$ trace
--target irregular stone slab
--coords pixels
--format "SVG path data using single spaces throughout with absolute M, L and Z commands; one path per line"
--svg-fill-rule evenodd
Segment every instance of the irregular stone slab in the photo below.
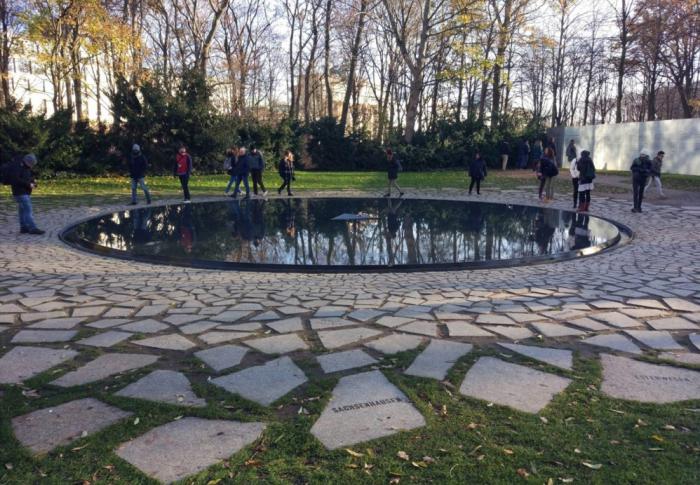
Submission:
M 213 379 L 212 383 L 223 388 L 229 392 L 238 394 L 247 399 L 263 405 L 269 405 L 308 380 L 302 370 L 298 368 L 290 358 L 285 356 L 266 363 L 260 366 L 251 367 L 228 375 Z
M 65 311 L 61 310 L 61 311 L 36 312 L 34 313 L 21 313 L 21 320 L 26 323 L 33 322 L 40 320 L 55 318 L 67 317 L 68 316 Z
M 690 301 L 679 298 L 663 298 L 664 302 L 672 309 L 676 311 L 685 312 L 700 312 L 700 305 L 697 304 Z
M 21 330 L 15 335 L 11 341 L 13 343 L 37 343 L 60 342 L 66 342 L 71 340 L 78 332 L 74 330 Z
M 335 449 L 378 438 L 392 435 L 400 431 L 418 428 L 425 425 L 424 418 L 414 407 L 404 393 L 388 381 L 380 371 L 372 371 L 341 378 L 333 391 L 330 401 L 319 418 L 311 429 L 312 434 L 328 449 Z
M 263 329 L 262 324 L 255 322 L 246 322 L 248 323 L 224 324 L 220 324 L 217 326 L 217 330 L 234 331 L 244 332 L 257 331 Z
M 321 318 L 336 317 L 340 317 L 350 310 L 348 307 L 338 306 L 334 306 L 323 306 L 318 308 L 314 314 L 314 317 Z
M 278 314 L 276 312 L 272 311 L 269 311 L 262 313 L 252 318 L 251 319 L 251 320 L 258 321 L 264 321 L 277 320 L 280 318 Z
M 128 339 L 134 335 L 126 332 L 114 331 L 108 331 L 77 341 L 77 344 L 98 347 L 108 348 Z
M 573 354 L 570 350 L 550 348 L 545 347 L 529 346 L 518 344 L 499 343 L 499 345 L 512 351 L 539 361 L 570 371 L 573 367 Z
M 633 308 L 629 309 L 621 309 L 620 311 L 625 314 L 633 318 L 639 319 L 642 318 L 650 318 L 668 315 L 668 311 L 664 310 L 648 308 Z
M 537 314 L 523 313 L 506 313 L 507 317 L 508 316 L 516 322 L 521 323 L 527 323 L 540 320 L 545 320 L 546 318 L 541 316 Z
M 694 345 L 699 351 L 700 349 L 700 334 L 689 334 L 689 339 L 692 345 Z
M 12 428 L 16 438 L 35 455 L 44 454 L 59 446 L 68 444 L 82 437 L 91 435 L 103 429 L 132 414 L 109 405 L 93 398 L 86 398 L 68 402 L 60 405 L 35 411 L 12 419 Z
M 590 316 L 595 319 L 603 322 L 615 327 L 620 328 L 632 328 L 644 326 L 636 320 L 631 318 L 624 314 L 619 312 L 607 312 L 605 313 L 591 314 Z
M 516 325 L 516 322 L 507 316 L 498 314 L 481 314 L 476 318 L 476 323 L 481 324 L 504 325 Z
M 659 350 L 686 350 L 682 346 L 675 341 L 669 332 L 666 331 L 628 330 L 627 334 L 648 347 Z
M 362 367 L 378 363 L 379 362 L 360 349 L 351 350 L 322 355 L 315 357 L 325 373 L 329 373 L 341 371 L 353 368 Z
M 206 406 L 206 401 L 200 398 L 192 391 L 190 382 L 184 374 L 175 371 L 167 370 L 156 370 L 137 381 L 127 386 L 116 393 L 117 396 L 134 398 L 157 402 L 161 402 L 181 406 L 202 407 Z
M 272 322 L 266 322 L 266 325 L 274 330 L 279 333 L 288 333 L 300 331 L 303 331 L 304 329 L 301 318 L 297 317 L 287 319 L 279 320 Z
M 261 352 L 269 354 L 281 354 L 299 350 L 303 350 L 308 349 L 308 345 L 296 334 L 285 334 L 283 335 L 279 335 L 251 340 L 247 340 L 245 344 Z
M 197 338 L 210 345 L 213 345 L 232 341 L 241 339 L 255 335 L 255 333 L 249 332 L 235 332 L 215 331 L 204 333 L 198 336 Z
M 53 349 L 38 347 L 22 346 L 18 346 L 13 348 L 0 358 L 0 384 L 18 384 L 34 376 L 73 358 L 79 354 L 76 351 L 67 349 Z
M 360 309 L 352 312 L 347 317 L 363 322 L 367 322 L 384 314 L 386 312 L 383 312 L 371 309 Z
M 695 399 L 700 399 L 700 372 L 668 366 L 651 364 L 623 357 L 605 354 L 600 354 L 603 367 L 603 381 L 601 389 L 605 394 L 615 398 L 654 403 L 667 403 Z
M 27 328 L 38 329 L 56 329 L 67 330 L 73 328 L 84 320 L 84 318 L 55 318 L 53 319 L 49 319 L 38 322 L 31 325 Z
M 433 337 L 438 336 L 438 323 L 431 321 L 415 321 L 398 328 L 402 331 Z
M 488 326 L 483 327 L 489 331 L 510 339 L 515 341 L 524 340 L 535 336 L 535 334 L 528 329 L 524 327 L 506 326 Z
M 301 307 L 295 306 L 284 306 L 277 308 L 277 310 L 285 315 L 296 315 L 306 313 L 310 311 L 309 309 Z
M 530 324 L 539 332 L 547 337 L 554 338 L 560 337 L 575 336 L 585 335 L 585 332 L 567 327 L 561 324 L 556 323 L 538 322 Z
M 422 344 L 427 339 L 415 335 L 395 334 L 390 335 L 364 344 L 365 346 L 385 354 L 393 354 L 416 348 Z
M 565 378 L 520 365 L 508 363 L 492 357 L 481 357 L 470 369 L 460 387 L 459 391 L 463 395 L 510 407 L 525 412 L 536 413 L 542 410 L 553 398 L 557 394 L 565 390 L 571 381 Z
M 341 318 L 311 318 L 309 322 L 312 329 L 317 330 L 321 330 L 351 326 L 355 326 L 359 324 L 357 322 Z
M 128 319 L 116 318 L 111 318 L 107 319 L 103 319 L 87 324 L 87 326 L 92 328 L 103 329 L 115 327 L 124 324 L 131 322 L 132 320 Z
M 140 340 L 132 341 L 133 343 L 144 346 L 166 350 L 187 350 L 195 346 L 195 344 L 183 336 L 176 334 L 168 334 L 166 335 L 158 336 Z
M 580 310 L 572 309 L 562 309 L 564 310 L 546 311 L 541 313 L 546 317 L 557 320 L 568 320 L 586 316 L 586 312 Z M 534 309 L 532 311 L 540 311 Z
M 641 354 L 642 352 L 640 348 L 630 340 L 624 336 L 619 334 L 606 334 L 604 335 L 598 335 L 582 340 L 582 342 L 587 344 L 611 349 L 634 354 Z
M 148 319 L 136 322 L 135 322 L 120 326 L 119 330 L 138 333 L 156 333 L 166 329 L 170 328 L 169 325 L 162 323 L 152 319 Z
M 206 363 L 211 368 L 218 372 L 225 369 L 238 365 L 248 351 L 246 348 L 234 345 L 226 345 L 196 352 L 193 354 L 198 358 Z
M 657 309 L 667 310 L 667 307 L 662 303 L 656 300 L 648 299 L 630 299 L 627 304 L 638 306 Z
M 218 322 L 203 321 L 199 321 L 179 327 L 179 331 L 184 334 L 189 335 L 199 334 L 211 329 L 220 325 Z
M 392 328 L 397 327 L 404 324 L 414 321 L 413 318 L 400 317 L 392 316 L 384 316 L 380 318 L 374 323 L 387 327 Z
M 102 314 L 107 308 L 106 306 L 91 306 L 87 307 L 75 308 L 72 313 L 72 317 L 96 317 Z
M 405 370 L 405 374 L 435 379 L 439 380 L 443 380 L 457 360 L 471 351 L 473 346 L 469 344 L 434 339 L 430 343 L 416 358 L 410 366 Z
M 328 349 L 335 349 L 383 334 L 381 331 L 362 327 L 357 328 L 334 330 L 320 331 L 317 333 L 324 347 Z
M 449 335 L 452 337 L 493 337 L 494 335 L 478 326 L 472 324 L 464 321 L 448 321 L 445 325 L 447 326 Z
M 157 305 L 155 304 L 153 305 L 146 306 L 140 309 L 135 315 L 135 317 L 151 317 L 156 316 L 166 311 L 171 307 L 168 305 Z
M 680 363 L 687 364 L 696 365 L 700 365 L 700 354 L 696 353 L 676 352 L 664 352 L 658 355 L 658 359 L 668 360 Z
M 609 326 L 586 317 L 581 318 L 573 319 L 566 322 L 577 327 L 593 331 L 601 331 L 610 330 Z
M 189 323 L 196 321 L 203 320 L 205 317 L 201 315 L 191 314 L 172 314 L 163 319 L 164 321 L 177 326 L 183 325 Z M 222 321 L 228 321 L 226 320 L 220 320 L 216 317 L 212 317 L 211 320 Z
M 114 375 L 132 370 L 141 368 L 152 364 L 158 360 L 157 356 L 138 354 L 114 353 L 102 355 L 74 371 L 70 372 L 51 382 L 50 384 L 61 387 L 69 387 L 81 385 L 101 380 Z
M 651 320 L 647 320 L 647 322 L 650 326 L 656 330 L 696 330 L 700 328 L 696 324 L 692 323 L 685 319 L 680 317 L 670 317 L 668 318 L 663 318 Z
M 265 429 L 265 424 L 257 422 L 245 423 L 221 420 L 211 420 L 189 417 L 171 422 L 153 429 L 140 437 L 122 444 L 116 450 L 117 455 L 137 468 L 150 477 L 163 483 L 171 483 L 197 473 L 227 458 L 257 440 Z

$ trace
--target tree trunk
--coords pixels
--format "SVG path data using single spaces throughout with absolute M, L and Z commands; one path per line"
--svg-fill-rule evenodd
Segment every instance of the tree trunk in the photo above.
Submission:
M 333 94 L 330 81 L 330 30 L 332 10 L 332 0 L 327 0 L 325 13 L 324 36 L 324 80 L 326 93 L 327 115 L 329 118 L 333 117 Z
M 355 87 L 355 72 L 365 20 L 365 14 L 368 2 L 368 0 L 360 0 L 360 7 L 357 30 L 351 50 L 351 54 L 348 77 L 344 101 L 342 107 L 340 122 L 339 122 L 341 133 L 345 132 L 347 122 L 347 118 L 352 94 Z

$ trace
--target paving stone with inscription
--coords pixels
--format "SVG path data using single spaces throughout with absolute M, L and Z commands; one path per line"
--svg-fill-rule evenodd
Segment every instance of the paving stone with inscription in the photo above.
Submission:
M 499 345 L 512 351 L 539 361 L 567 370 L 571 370 L 573 366 L 573 352 L 569 350 L 544 347 L 530 346 L 519 344 L 515 344 L 499 343 Z
M 583 318 L 572 319 L 566 322 L 577 327 L 593 331 L 602 331 L 609 330 L 610 327 L 602 323 L 596 321 L 587 317 L 581 317 Z
M 243 358 L 248 351 L 246 348 L 234 345 L 225 345 L 201 351 L 199 351 L 193 354 L 217 372 L 240 364 Z
M 327 330 L 317 332 L 323 346 L 328 349 L 335 349 L 381 335 L 381 331 L 363 327 L 356 327 L 358 328 L 353 328 L 334 330 Z
M 183 336 L 176 334 L 168 334 L 160 336 L 152 337 L 145 339 L 133 341 L 132 342 L 139 345 L 166 350 L 187 350 L 195 346 L 195 344 Z
M 21 330 L 15 335 L 11 341 L 13 343 L 39 343 L 62 342 L 67 342 L 74 338 L 77 333 L 77 330 Z
M 158 360 L 158 356 L 139 354 L 114 353 L 110 354 L 105 354 L 100 356 L 74 371 L 70 372 L 51 382 L 50 384 L 61 387 L 69 387 L 81 385 L 101 380 L 111 376 L 150 365 Z
M 206 401 L 198 397 L 192 390 L 190 382 L 184 374 L 170 370 L 156 370 L 137 381 L 127 386 L 116 393 L 117 396 L 134 398 L 157 402 L 161 402 L 181 406 L 202 407 L 206 406 Z
M 0 358 L 0 384 L 18 384 L 34 376 L 73 358 L 78 355 L 78 352 L 68 349 L 52 349 L 39 347 L 23 346 L 16 346 L 6 353 Z
M 630 330 L 626 331 L 626 333 L 633 338 L 650 348 L 658 350 L 684 350 L 684 347 L 679 344 L 675 341 L 670 333 L 666 331 Z
M 307 381 L 305 374 L 290 358 L 285 356 L 268 362 L 263 365 L 249 368 L 211 380 L 212 383 L 232 393 L 238 394 L 247 399 L 263 405 L 269 405 Z
M 311 318 L 309 321 L 310 325 L 313 330 L 320 330 L 340 328 L 350 326 L 354 326 L 358 325 L 358 322 L 346 319 L 333 317 L 335 318 Z
M 360 349 L 351 350 L 321 355 L 315 357 L 325 373 L 339 372 L 345 370 L 374 364 L 378 363 L 378 361 Z
M 476 325 L 463 321 L 447 321 L 445 324 L 448 329 L 449 336 L 454 337 L 494 337 L 493 334 Z
M 278 335 L 245 341 L 245 344 L 261 352 L 269 354 L 281 354 L 295 351 L 308 349 L 308 345 L 297 334 L 289 333 L 291 334 Z
M 587 344 L 611 349 L 634 354 L 641 354 L 642 352 L 640 348 L 625 336 L 618 334 L 605 334 L 601 335 L 598 335 L 582 340 L 582 342 Z
M 108 348 L 106 347 L 111 347 L 132 337 L 132 333 L 111 330 L 106 332 L 100 333 L 90 337 L 80 340 L 75 343 L 90 346 Z
M 44 454 L 59 446 L 66 445 L 82 437 L 91 435 L 131 415 L 131 412 L 124 411 L 93 398 L 86 398 L 68 402 L 60 405 L 38 410 L 12 419 L 12 429 L 16 438 L 35 455 Z
M 458 391 L 463 395 L 510 407 L 524 412 L 535 413 L 539 412 L 553 399 L 555 395 L 565 390 L 571 381 L 566 378 L 520 365 L 505 362 L 499 359 L 488 357 L 481 357 L 469 370 Z
M 174 325 L 179 326 L 201 320 L 205 318 L 203 315 L 187 314 L 171 314 L 163 319 L 164 321 Z M 222 321 L 227 321 L 225 320 L 220 320 L 216 317 L 212 317 L 211 320 Z
M 602 392 L 614 398 L 653 403 L 667 403 L 695 399 L 700 399 L 700 372 L 664 365 L 651 364 L 628 358 L 605 354 L 601 354 L 601 359 L 603 367 L 603 381 L 601 387 Z
M 505 315 L 493 314 L 481 314 L 476 318 L 476 323 L 480 324 L 495 325 L 516 325 L 516 322 L 512 320 L 512 319 Z
M 120 325 L 128 323 L 132 321 L 131 319 L 115 318 L 107 318 L 86 324 L 89 327 L 100 329 L 112 328 Z
M 202 321 L 198 321 L 178 327 L 178 330 L 182 333 L 188 335 L 193 335 L 203 333 L 213 328 L 220 326 L 220 322 Z
M 325 409 L 311 429 L 311 433 L 328 449 L 335 449 L 395 434 L 400 431 L 415 429 L 426 425 L 424 418 L 415 408 L 404 393 L 388 381 L 380 371 L 370 371 L 363 373 L 344 377 L 339 380 Z
M 314 314 L 314 317 L 320 318 L 337 317 L 342 317 L 345 313 L 349 311 L 349 307 L 333 306 L 323 306 L 318 308 Z
M 397 334 L 392 334 L 364 344 L 365 346 L 382 353 L 387 354 L 393 354 L 416 348 L 426 341 L 426 338 L 415 335 Z
M 211 466 L 226 459 L 257 440 L 265 429 L 265 424 L 257 422 L 244 423 L 224 420 L 210 420 L 193 417 L 187 417 L 155 428 L 136 438 L 120 445 L 115 452 L 118 456 L 137 468 L 150 477 L 163 483 L 172 483 L 202 471 Z
M 443 340 L 433 339 L 427 347 L 418 355 L 410 366 L 405 371 L 406 374 L 422 377 L 431 378 L 439 380 L 443 380 L 457 360 L 471 351 L 473 346 L 468 344 Z
M 676 316 L 677 317 L 672 317 L 649 320 L 646 321 L 650 326 L 656 330 L 696 330 L 700 329 L 697 325 L 683 318 Z

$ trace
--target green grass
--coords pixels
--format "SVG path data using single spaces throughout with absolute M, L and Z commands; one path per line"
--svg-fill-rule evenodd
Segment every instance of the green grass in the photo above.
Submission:
M 397 370 L 384 370 L 388 378 L 406 393 L 426 419 L 426 427 L 350 447 L 362 457 L 353 456 L 344 449 L 328 452 L 309 432 L 327 402 L 338 377 L 322 376 L 311 359 L 299 362 L 307 373 L 320 376 L 268 409 L 245 401 L 206 383 L 204 370 L 192 360 L 186 361 L 196 392 L 210 403 L 203 409 L 187 409 L 116 397 L 111 393 L 148 372 L 144 370 L 119 379 L 64 391 L 46 385 L 70 366 L 36 377 L 28 383 L 38 389 L 39 397 L 25 398 L 19 388 L 5 386 L 0 411 L 0 484 L 52 483 L 109 483 L 138 484 L 153 483 L 113 453 L 119 444 L 180 416 L 267 422 L 268 427 L 259 441 L 232 457 L 185 482 L 201 484 L 222 483 L 388 483 L 394 477 L 401 483 L 565 483 L 574 478 L 575 483 L 696 484 L 700 478 L 700 434 L 698 422 L 700 402 L 665 405 L 636 404 L 607 398 L 599 390 L 601 369 L 598 360 L 579 356 L 571 373 L 513 356 L 512 361 L 572 378 L 571 386 L 538 415 L 532 415 L 460 396 L 457 390 L 468 368 L 482 355 L 503 356 L 494 349 L 484 348 L 463 358 L 450 373 L 446 383 L 406 376 Z M 95 435 L 77 441 L 35 460 L 15 442 L 10 429 L 10 418 L 38 409 L 91 395 L 135 414 Z M 414 350 L 386 360 L 382 363 L 406 367 L 416 354 Z M 409 462 L 396 457 L 399 450 L 409 454 Z M 301 406 L 310 414 L 297 413 Z

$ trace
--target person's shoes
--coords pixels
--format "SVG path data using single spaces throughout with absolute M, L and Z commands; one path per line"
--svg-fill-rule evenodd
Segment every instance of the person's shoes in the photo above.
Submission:
M 287 196 L 288 194 L 288 198 L 289 197 L 293 196 L 294 194 L 290 192 L 288 192 Z
M 382 196 L 386 198 L 390 197 L 390 195 L 391 194 L 387 193 Z
M 635 207 L 635 208 L 632 209 L 631 212 L 638 213 L 642 212 L 641 211 L 641 209 L 639 209 Z
M 229 196 L 232 198 L 235 199 L 237 198 L 237 193 L 235 192 Z
M 262 196 L 264 197 L 267 196 L 268 192 L 269 191 L 265 190 L 262 192 Z
M 668 197 L 664 194 L 660 194 L 659 198 L 660 197 L 662 199 L 667 199 Z
M 250 199 L 251 197 L 249 193 L 246 193 L 245 198 L 246 199 Z
M 191 202 L 191 200 L 187 199 L 186 198 L 183 202 L 186 204 L 192 203 Z
M 281 195 L 281 189 L 278 189 L 278 195 Z
M 403 197 L 404 195 L 404 193 L 402 192 L 400 192 L 399 197 Z
M 20 234 L 25 234 L 29 232 L 29 229 L 25 228 L 20 228 Z
M 146 203 L 148 204 L 146 205 L 151 205 L 152 201 L 151 199 L 148 199 Z
M 128 204 L 129 205 L 133 206 L 138 204 L 137 203 L 136 201 L 135 201 L 133 201 Z
M 38 235 L 42 235 L 46 232 L 37 228 L 33 228 L 28 230 L 27 229 L 27 234 Z
M 472 195 L 472 194 L 471 190 L 469 193 L 468 191 L 468 195 Z

